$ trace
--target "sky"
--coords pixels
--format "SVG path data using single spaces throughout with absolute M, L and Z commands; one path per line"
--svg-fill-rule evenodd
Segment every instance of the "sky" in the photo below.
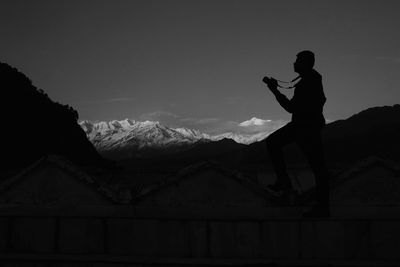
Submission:
M 0 0 L 0 60 L 17 68 L 28 76 L 38 88 L 42 89 L 55 101 L 73 106 L 78 112 L 81 120 L 103 121 L 128 119 L 139 120 L 156 120 L 170 127 L 188 127 L 210 132 L 221 132 L 240 128 L 276 125 L 290 120 L 290 114 L 283 110 L 261 80 L 267 75 L 283 80 L 294 79 L 293 63 L 297 53 L 303 50 L 312 50 L 316 56 L 315 69 L 322 74 L 325 93 L 328 99 L 323 112 L 328 121 L 343 119 L 370 107 L 396 104 L 400 102 L 400 15 L 400 1 L 308 1 L 302 0 L 284 1 L 184 0 L 134 1 L 36 0 Z

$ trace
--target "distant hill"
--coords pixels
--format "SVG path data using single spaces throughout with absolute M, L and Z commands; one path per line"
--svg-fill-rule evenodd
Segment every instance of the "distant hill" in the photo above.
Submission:
M 323 131 L 323 136 L 326 159 L 328 164 L 350 164 L 359 160 L 373 155 L 394 160 L 400 161 L 400 105 L 375 107 L 363 111 L 344 120 L 340 120 L 327 124 Z M 168 157 L 168 161 L 186 161 L 190 162 L 201 160 L 210 159 L 232 165 L 262 164 L 267 165 L 271 163 L 266 148 L 265 141 L 255 142 L 249 145 L 240 144 L 228 139 L 218 141 L 203 143 L 199 143 L 185 151 Z M 290 145 L 285 148 L 285 157 L 288 163 L 306 163 L 304 156 L 296 145 Z
M 213 160 L 232 165 L 262 164 L 267 166 L 270 162 L 264 139 L 246 145 L 236 142 L 227 134 L 227 138 L 217 139 L 199 132 L 194 132 L 188 129 L 179 131 L 162 126 L 157 123 L 147 123 L 131 122 L 129 127 L 128 134 L 121 134 L 120 125 L 127 123 L 121 122 L 109 122 L 107 127 L 102 124 L 97 125 L 98 128 L 107 128 L 106 133 L 99 136 L 93 129 L 85 130 L 92 141 L 96 144 L 96 138 L 107 145 L 106 139 L 110 144 L 121 144 L 120 149 L 103 154 L 116 158 L 123 159 L 127 166 L 131 162 L 151 162 L 148 164 L 187 164 L 198 161 L 207 160 Z M 323 137 L 326 157 L 328 164 L 349 164 L 363 158 L 373 155 L 396 160 L 400 160 L 400 143 L 399 139 L 400 127 L 400 105 L 370 108 L 343 120 L 335 121 L 326 125 L 323 131 Z M 296 145 L 290 145 L 285 148 L 285 157 L 288 163 L 306 163 L 304 156 Z M 133 146 L 123 146 L 124 142 L 132 142 Z M 82 128 L 95 126 L 92 124 L 85 126 L 81 123 Z M 142 144 L 142 150 L 135 149 Z M 121 139 L 113 138 L 121 135 Z M 115 140 L 123 140 L 119 143 Z
M 344 120 L 338 120 L 331 123 L 327 125 L 326 129 L 324 134 L 326 139 L 330 139 L 347 138 L 365 133 L 372 130 L 373 128 L 386 127 L 383 125 L 391 125 L 395 124 L 400 123 L 400 105 L 399 104 L 392 106 L 386 106 L 369 108 L 354 115 Z
M 324 132 L 324 138 L 326 146 L 327 156 L 327 160 L 335 162 L 347 162 L 373 155 L 400 161 L 400 104 L 392 106 L 387 106 L 370 108 L 352 116 L 345 120 L 336 121 L 328 124 Z
M 349 164 L 363 158 L 374 155 L 395 160 L 400 160 L 400 105 L 393 106 L 387 106 L 370 108 L 343 120 L 340 120 L 327 124 L 323 131 L 323 137 L 326 159 L 329 164 Z M 258 142 L 247 146 L 242 152 L 242 158 L 244 163 L 269 163 L 268 153 L 266 151 L 265 142 Z M 285 156 L 288 162 L 305 162 L 304 157 L 297 147 L 293 145 L 289 145 L 285 150 Z
M 51 100 L 43 90 L 35 87 L 30 79 L 16 69 L 5 63 L 0 63 L 0 78 L 1 96 L 0 113 L 2 117 L 2 129 L 0 132 L 1 148 L 1 154 L 5 159 L 1 164 L 6 168 L 20 167 L 30 163 L 49 153 L 60 154 L 65 156 L 72 161 L 79 164 L 104 164 L 105 162 L 88 140 L 85 133 L 77 123 L 78 117 L 78 112 L 68 105 L 64 105 Z

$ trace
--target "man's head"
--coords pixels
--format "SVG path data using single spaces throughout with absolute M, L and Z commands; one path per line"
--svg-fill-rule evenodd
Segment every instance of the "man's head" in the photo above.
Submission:
M 294 63 L 294 71 L 300 75 L 312 70 L 315 62 L 315 57 L 313 52 L 306 50 L 298 53 L 297 56 L 296 60 Z

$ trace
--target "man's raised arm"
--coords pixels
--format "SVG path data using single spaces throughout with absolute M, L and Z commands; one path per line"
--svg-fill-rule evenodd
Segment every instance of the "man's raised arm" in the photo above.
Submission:
M 265 82 L 272 93 L 273 93 L 276 98 L 278 102 L 287 112 L 292 113 L 293 113 L 293 103 L 283 94 L 277 89 L 277 82 L 276 80 L 272 78 L 264 77 L 263 80 L 264 84 Z

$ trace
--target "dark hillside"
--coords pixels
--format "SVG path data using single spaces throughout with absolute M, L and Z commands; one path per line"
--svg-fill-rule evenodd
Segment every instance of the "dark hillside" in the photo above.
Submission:
M 104 163 L 102 159 L 93 146 L 88 140 L 84 132 L 77 122 L 78 116 L 78 112 L 68 105 L 64 105 L 51 100 L 43 90 L 35 87 L 30 79 L 16 69 L 5 63 L 0 63 L 0 80 L 1 96 L 0 113 L 2 117 L 2 127 L 0 134 L 2 145 L 2 156 L 7 159 L 4 163 L 4 168 L 8 168 L 20 167 L 30 163 L 47 154 L 51 153 L 63 155 L 72 161 L 79 164 L 99 164 Z

